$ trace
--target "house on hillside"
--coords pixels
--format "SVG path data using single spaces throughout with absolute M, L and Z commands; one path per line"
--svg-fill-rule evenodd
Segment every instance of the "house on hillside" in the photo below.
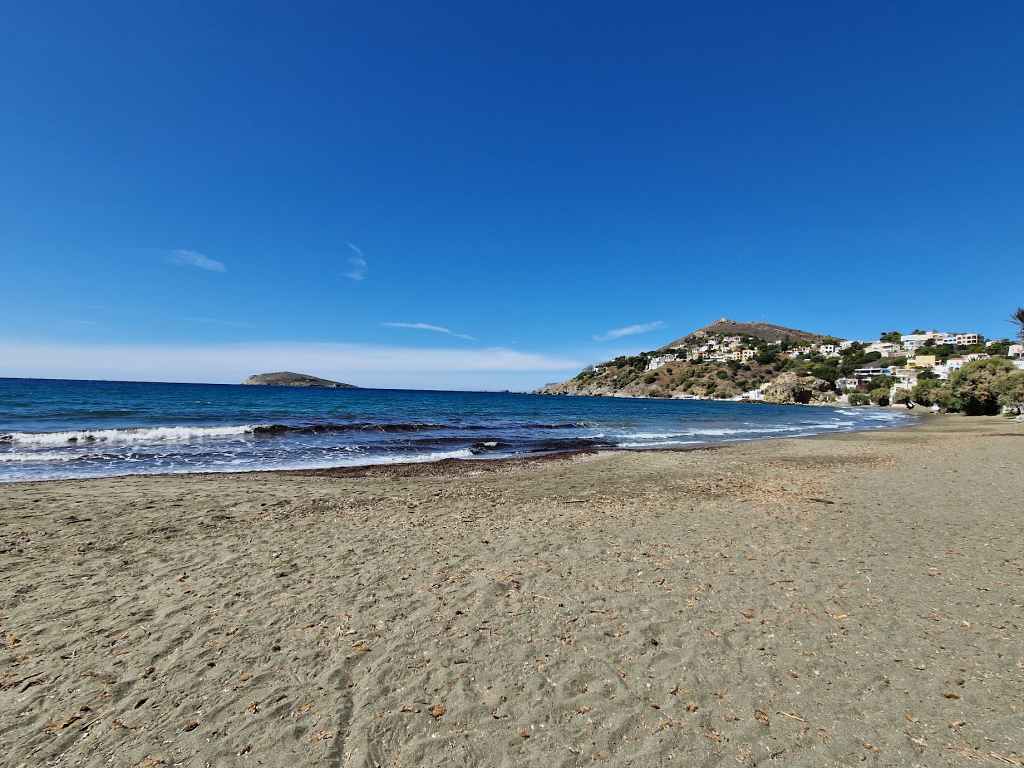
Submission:
M 911 389 L 918 384 L 918 369 L 907 367 L 894 367 L 891 374 L 896 380 L 896 387 L 900 388 Z
M 652 371 L 667 364 L 679 361 L 679 355 L 673 354 L 663 354 L 665 355 L 656 356 L 651 358 L 646 368 L 646 371 Z
M 876 341 L 866 345 L 865 352 L 878 352 L 884 357 L 890 357 L 895 356 L 902 350 L 902 346 L 891 342 Z
M 888 367 L 863 367 L 854 370 L 853 374 L 856 379 L 860 382 L 866 383 L 877 376 L 886 375 L 891 375 L 892 368 Z
M 912 334 L 906 334 L 901 336 L 901 344 L 903 351 L 910 352 L 916 352 L 919 348 L 924 346 L 927 341 L 934 339 L 937 333 L 929 332 L 930 333 Z
M 936 365 L 937 359 L 935 355 L 923 355 L 919 354 L 908 361 L 908 366 L 916 368 L 928 369 L 932 368 Z

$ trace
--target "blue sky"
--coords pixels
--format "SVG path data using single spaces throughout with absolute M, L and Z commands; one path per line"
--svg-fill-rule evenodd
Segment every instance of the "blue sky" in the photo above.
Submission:
M 258 370 L 293 368 L 373 386 L 525 388 L 572 374 L 580 364 L 658 345 L 721 316 L 773 322 L 850 337 L 871 337 L 884 328 L 940 327 L 1009 335 L 1006 316 L 1024 300 L 1021 288 L 1024 71 L 1020 6 L 1011 3 L 775 4 L 467 3 L 325 4 L 201 3 L 108 3 L 12 4 L 5 13 L 5 74 L 0 80 L 0 270 L 5 308 L 0 320 L 0 374 L 231 381 Z

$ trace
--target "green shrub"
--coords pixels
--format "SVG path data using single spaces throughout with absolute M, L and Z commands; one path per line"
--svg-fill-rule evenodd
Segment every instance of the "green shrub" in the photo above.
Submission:
M 848 396 L 848 401 L 851 406 L 865 406 L 870 403 L 870 399 L 868 395 L 858 392 L 851 392 Z
M 1001 377 L 996 383 L 996 388 L 999 394 L 998 400 L 1000 405 L 1018 413 L 1024 412 L 1024 371 L 1017 370 Z
M 1008 360 L 1001 358 L 989 358 L 969 362 L 950 377 L 950 388 L 962 411 L 968 415 L 993 415 L 1000 412 L 1000 392 L 1005 378 L 1016 371 L 1014 365 Z
M 870 401 L 876 405 L 885 407 L 889 405 L 889 389 L 884 387 L 880 387 L 870 391 L 869 395 Z

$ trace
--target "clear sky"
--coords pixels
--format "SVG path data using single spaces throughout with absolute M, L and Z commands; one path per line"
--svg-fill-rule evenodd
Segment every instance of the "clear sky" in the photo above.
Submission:
M 4 70 L 0 84 L 0 374 L 231 382 L 256 371 L 288 368 L 372 386 L 522 389 L 570 375 L 582 364 L 662 344 L 720 316 L 774 322 L 856 339 L 885 329 L 927 327 L 1009 336 L 1008 314 L 1024 300 L 1024 51 L 1020 3 L 588 3 L 550 3 L 10 3 L 4 11 Z

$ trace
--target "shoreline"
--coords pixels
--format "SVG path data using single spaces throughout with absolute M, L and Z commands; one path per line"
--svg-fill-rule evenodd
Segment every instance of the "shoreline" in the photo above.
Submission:
M 0 488 L 22 484 L 63 483 L 141 477 L 149 478 L 198 476 L 223 477 L 258 475 L 283 475 L 348 477 L 399 476 L 405 477 L 451 475 L 463 475 L 473 472 L 493 472 L 557 460 L 570 460 L 583 456 L 622 453 L 668 453 L 713 450 L 733 445 L 785 439 L 802 440 L 842 434 L 856 434 L 915 428 L 926 414 L 920 414 L 905 423 L 838 431 L 825 431 L 800 436 L 774 435 L 705 442 L 695 441 L 691 444 L 672 446 L 593 448 L 576 448 L 558 451 L 491 458 L 447 458 L 424 461 L 402 461 L 306 468 L 278 468 L 220 471 L 207 470 L 112 474 L 85 477 L 26 479 L 7 481 L 0 480 Z M 927 414 L 928 417 L 952 418 L 947 414 Z
M 304 472 L 140 476 L 10 484 L 0 492 L 0 549 L 5 575 L 0 606 L 0 762 L 18 768 L 34 766 L 313 765 L 615 766 L 678 764 L 764 765 L 780 759 L 788 766 L 1022 764 L 1020 635 L 1024 628 L 1024 521 L 1017 510 L 1024 495 L 1024 424 L 995 417 L 938 417 L 910 427 L 735 443 L 699 450 L 620 451 L 522 463 L 494 471 L 415 467 L 415 475 L 389 468 L 362 475 Z

